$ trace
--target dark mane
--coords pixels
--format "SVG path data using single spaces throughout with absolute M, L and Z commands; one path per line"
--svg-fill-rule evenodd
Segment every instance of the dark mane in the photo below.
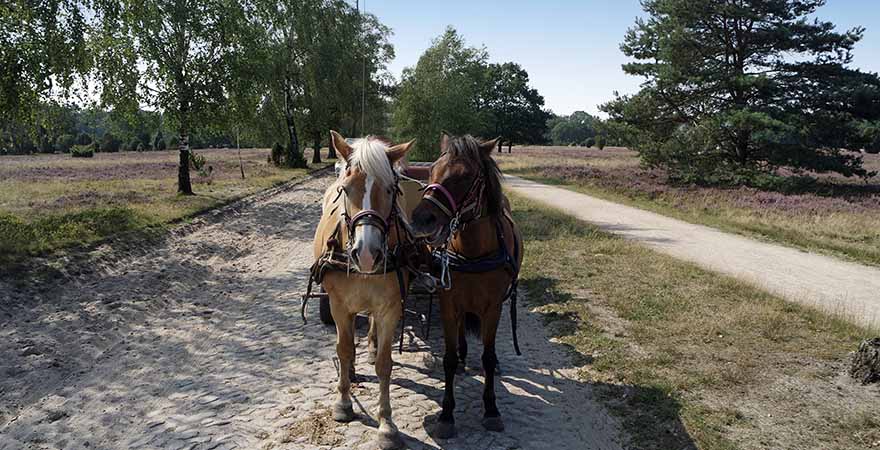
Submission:
M 476 162 L 485 179 L 485 193 L 488 211 L 489 214 L 497 214 L 501 212 L 503 195 L 501 184 L 501 172 L 496 162 L 489 152 L 484 152 L 480 147 L 480 144 L 472 135 L 466 135 L 459 137 L 454 137 L 450 136 L 446 150 L 451 156 L 459 156 Z

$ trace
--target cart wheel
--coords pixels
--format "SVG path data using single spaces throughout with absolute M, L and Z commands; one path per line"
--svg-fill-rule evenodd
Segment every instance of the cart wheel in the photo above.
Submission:
M 326 325 L 334 325 L 335 323 L 332 316 L 330 307 L 330 303 L 329 298 L 325 297 L 320 299 L 319 304 L 319 314 L 321 322 Z M 320 292 L 325 293 L 323 286 Z

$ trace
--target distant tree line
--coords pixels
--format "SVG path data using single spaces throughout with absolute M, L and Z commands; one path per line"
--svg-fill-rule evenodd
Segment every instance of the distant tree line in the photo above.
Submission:
M 10 122 L 3 123 L 0 129 L 0 155 L 42 153 L 69 153 L 74 145 L 94 145 L 93 152 L 136 151 L 156 151 L 179 147 L 179 139 L 173 129 L 163 125 L 161 114 L 154 111 L 139 110 L 130 117 L 119 117 L 106 110 L 91 108 L 82 109 L 74 105 L 61 105 L 53 103 L 45 103 L 38 108 L 36 114 L 43 119 L 34 130 L 20 123 Z M 236 146 L 235 136 L 215 130 L 202 130 L 192 135 L 190 142 L 192 148 L 222 148 Z M 250 147 L 263 144 L 248 136 L 242 140 L 241 145 Z

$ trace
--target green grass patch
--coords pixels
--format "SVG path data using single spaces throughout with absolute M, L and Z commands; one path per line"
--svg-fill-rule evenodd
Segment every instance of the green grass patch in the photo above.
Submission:
M 279 168 L 266 163 L 266 151 L 248 149 L 245 153 L 246 179 L 240 179 L 237 152 L 219 150 L 203 151 L 214 168 L 214 174 L 209 178 L 192 173 L 195 196 L 181 196 L 176 193 L 176 152 L 97 154 L 93 159 L 72 161 L 68 158 L 54 157 L 26 157 L 10 160 L 10 164 L 29 175 L 25 176 L 14 170 L 8 170 L 0 186 L 0 267 L 11 268 L 30 257 L 92 244 L 120 236 L 135 239 L 142 234 L 133 232 L 151 229 L 160 230 L 165 226 L 269 188 L 306 176 L 310 171 L 325 168 L 334 161 L 324 163 L 308 170 Z
M 636 190 L 607 188 L 588 181 L 573 182 L 542 176 L 535 170 L 527 168 L 507 171 L 531 180 L 564 188 L 607 200 L 647 210 L 692 223 L 710 226 L 725 231 L 801 249 L 825 254 L 860 263 L 880 266 L 880 218 L 876 212 L 853 213 L 837 212 L 823 213 L 819 211 L 809 210 L 796 214 L 776 212 L 771 206 L 763 208 L 738 207 L 734 198 L 714 193 L 684 195 L 674 191 L 668 193 L 642 192 Z
M 768 447 L 773 448 L 859 448 L 859 441 L 826 418 L 847 417 L 851 423 L 864 423 L 860 418 L 880 405 L 880 390 L 859 393 L 857 385 L 846 385 L 844 390 L 835 385 L 858 341 L 879 330 L 865 330 L 834 317 L 783 300 L 732 278 L 710 272 L 599 230 L 594 226 L 512 194 L 515 218 L 523 231 L 526 256 L 521 277 L 530 305 L 545 316 L 557 341 L 571 348 L 583 379 L 594 384 L 599 397 L 622 420 L 635 448 L 658 449 L 685 448 L 727 449 Z M 780 384 L 803 387 L 805 391 L 789 397 L 779 395 Z M 831 402 L 822 393 L 832 391 L 850 396 L 845 401 Z M 781 421 L 786 414 L 805 420 Z
M 156 223 L 148 216 L 125 207 L 101 208 L 67 214 L 43 216 L 29 222 L 10 214 L 0 214 L 0 233 L 4 238 L 0 243 L 0 264 L 9 263 L 23 256 L 41 254 L 55 249 L 77 244 L 90 243 L 109 236 L 146 227 Z

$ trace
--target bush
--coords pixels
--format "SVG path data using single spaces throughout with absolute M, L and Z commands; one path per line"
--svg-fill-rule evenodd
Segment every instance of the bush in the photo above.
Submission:
M 141 142 L 138 142 L 138 143 L 135 150 L 139 152 L 143 152 L 147 150 L 146 146 Z
M 603 150 L 606 145 L 606 137 L 601 135 L 596 138 L 596 144 L 599 150 Z
M 191 151 L 189 152 L 190 158 L 190 167 L 195 170 L 201 172 L 205 168 L 206 158 L 202 155 L 195 154 L 195 153 Z
M 589 148 L 593 147 L 595 144 L 595 139 L 591 137 L 589 138 L 588 138 L 584 141 L 583 145 Z
M 270 161 L 273 165 L 278 166 L 282 165 L 284 157 L 284 149 L 280 143 L 275 142 L 272 147 L 270 157 Z
M 72 135 L 68 134 L 62 134 L 56 139 L 55 146 L 56 151 L 63 153 L 69 153 L 72 147 L 75 143 L 76 138 Z
M 77 137 L 75 143 L 77 145 L 88 145 L 92 143 L 93 139 L 88 134 L 84 133 L 80 133 Z
M 166 143 L 163 134 L 161 130 L 159 130 L 154 137 L 152 145 L 153 150 L 161 151 L 162 150 L 166 150 Z
M 42 153 L 49 154 L 54 153 L 55 149 L 52 140 L 45 136 L 40 138 L 39 145 L 39 152 Z
M 112 133 L 106 132 L 102 138 L 99 150 L 103 152 L 119 152 L 121 144 L 119 140 Z
M 70 149 L 70 153 L 72 157 L 86 157 L 90 158 L 94 156 L 94 144 L 90 144 L 88 145 L 75 145 Z
M 136 138 L 134 138 L 128 142 L 124 147 L 123 150 L 130 151 L 137 151 L 140 145 L 142 147 L 142 143 Z
M 179 137 L 175 136 L 172 136 L 172 137 L 168 139 L 168 148 L 172 149 L 176 149 L 178 148 L 180 144 Z

